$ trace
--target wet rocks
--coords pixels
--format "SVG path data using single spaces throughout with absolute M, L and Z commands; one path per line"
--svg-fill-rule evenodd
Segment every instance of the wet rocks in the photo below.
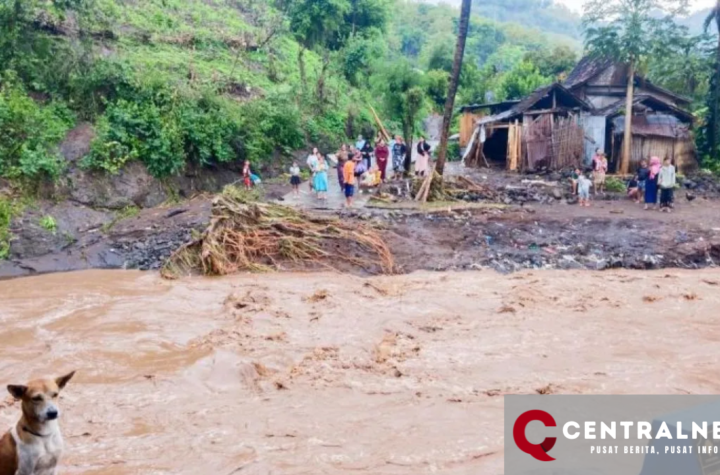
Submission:
M 130 242 L 120 242 L 116 244 L 116 248 L 123 258 L 124 262 L 124 267 L 142 270 L 156 270 L 160 269 L 165 261 L 173 252 L 191 239 L 191 229 L 181 229 L 168 234 L 153 236 L 148 236 L 141 240 Z

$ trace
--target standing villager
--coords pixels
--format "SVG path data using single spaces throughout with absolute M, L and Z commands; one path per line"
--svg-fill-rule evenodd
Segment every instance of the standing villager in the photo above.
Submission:
M 361 149 L 362 157 L 363 161 L 365 164 L 367 170 L 370 170 L 372 166 L 372 155 L 374 151 L 372 144 L 368 141 L 366 141 Z
M 318 194 L 318 198 L 323 201 L 327 199 L 328 183 L 328 166 L 327 162 L 324 157 L 320 154 L 318 161 L 314 178 L 314 186 L 315 190 Z
M 246 160 L 243 165 L 242 175 L 243 179 L 243 182 L 246 189 L 251 189 L 253 184 L 252 179 L 252 174 L 250 166 L 250 162 Z
M 645 199 L 645 211 L 652 207 L 653 209 L 657 205 L 658 197 L 658 182 L 661 165 L 660 159 L 657 157 L 652 157 L 650 161 L 650 165 L 648 179 L 646 180 Z
M 315 171 L 317 167 L 319 159 L 320 154 L 318 148 L 313 148 L 312 153 L 308 156 L 307 161 L 307 165 L 310 171 L 311 175 L 309 182 L 309 188 L 312 193 L 314 189 L 314 179 Z
M 392 154 L 393 168 L 394 178 L 400 179 L 403 175 L 404 169 L 404 162 L 407 151 L 407 148 L 403 141 L 402 137 L 398 135 L 396 137 L 394 145 L 392 147 Z
M 340 186 L 340 190 L 343 191 L 344 189 L 344 176 L 343 167 L 350 157 L 347 148 L 347 144 L 342 144 L 340 149 L 337 153 L 338 162 L 337 167 L 338 181 Z
M 415 164 L 415 175 L 421 177 L 425 176 L 428 170 L 430 158 L 430 153 L 431 149 L 430 145 L 426 142 L 424 137 L 421 136 L 417 145 L 417 151 L 418 155 Z
M 585 207 L 590 207 L 590 190 L 592 183 L 588 176 L 586 176 L 590 174 L 585 174 L 581 173 L 578 177 L 577 185 L 579 198 L 579 205 Z
M 298 165 L 297 161 L 293 161 L 293 163 L 289 170 L 291 175 L 290 182 L 293 189 L 293 192 L 296 197 L 300 195 L 299 187 L 301 183 L 300 172 L 300 168 Z
M 379 169 L 382 183 L 386 181 L 386 173 L 390 151 L 382 138 L 375 149 L 375 155 L 378 169 Z
M 600 152 L 598 157 L 596 158 L 593 179 L 594 177 L 595 193 L 597 194 L 602 193 L 604 194 L 606 178 L 608 167 L 608 162 L 603 152 Z
M 355 144 L 355 148 L 358 150 L 362 150 L 364 147 L 366 143 L 366 142 L 362 135 L 359 135 L 357 140 Z
M 664 164 L 659 173 L 658 182 L 660 189 L 660 207 L 663 212 L 671 212 L 671 208 L 673 207 L 674 189 L 676 185 L 676 172 L 675 168 L 672 164 L 670 158 L 665 158 Z
M 345 206 L 349 208 L 352 207 L 356 181 L 355 170 L 356 165 L 360 160 L 360 155 L 356 154 L 346 162 L 343 168 L 344 172 L 344 189 L 346 200 Z
M 569 179 L 571 183 L 572 189 L 572 194 L 577 196 L 578 192 L 578 181 L 582 172 L 579 168 L 575 168 L 572 172 L 570 177 Z

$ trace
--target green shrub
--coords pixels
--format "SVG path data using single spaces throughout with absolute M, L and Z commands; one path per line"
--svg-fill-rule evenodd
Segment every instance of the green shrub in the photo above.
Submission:
M 11 233 L 10 232 L 10 226 L 12 219 L 17 211 L 10 200 L 10 199 L 0 196 L 0 260 L 6 259 L 9 257 Z
M 242 157 L 256 163 L 269 160 L 276 149 L 287 155 L 305 145 L 305 138 L 302 125 L 302 117 L 296 104 L 284 97 L 275 97 L 270 99 L 254 101 L 244 105 L 241 112 L 241 129 Z
M 459 141 L 453 141 L 448 144 L 447 153 L 447 157 L 448 161 L 459 161 L 462 157 L 461 153 L 461 149 Z
M 149 172 L 156 177 L 164 177 L 178 173 L 185 165 L 181 130 L 174 116 L 163 111 L 152 102 L 132 102 L 121 100 L 109 107 L 104 117 L 98 124 L 96 138 L 93 142 L 91 152 L 82 164 L 86 166 L 116 173 L 128 161 L 138 159 L 145 163 Z
M 44 229 L 53 234 L 55 234 L 57 230 L 57 224 L 55 220 L 52 216 L 48 215 L 45 215 L 40 221 L 40 226 Z
M 27 95 L 24 89 L 14 83 L 13 78 L 9 77 L 4 81 L 0 91 L 0 176 L 10 179 L 35 180 L 46 178 L 55 179 L 62 170 L 63 163 L 57 151 L 57 146 L 73 124 L 74 118 L 67 108 L 57 103 L 52 103 L 46 106 L 40 105 Z
M 627 187 L 625 182 L 620 179 L 616 177 L 609 177 L 606 179 L 605 186 L 606 190 L 610 192 L 614 192 L 623 193 L 627 191 Z

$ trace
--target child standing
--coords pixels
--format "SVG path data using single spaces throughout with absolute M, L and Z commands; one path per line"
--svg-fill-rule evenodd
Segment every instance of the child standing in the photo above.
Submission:
M 670 158 L 665 158 L 663 166 L 660 171 L 658 180 L 658 184 L 660 188 L 660 206 L 662 211 L 666 212 L 670 212 L 673 205 L 673 196 L 676 183 L 676 172 L 675 168 L 672 164 Z
M 289 170 L 291 175 L 290 182 L 292 186 L 294 194 L 296 197 L 300 195 L 299 187 L 301 183 L 300 173 L 300 169 L 298 165 L 297 161 L 293 161 L 293 163 Z
M 354 193 L 356 180 L 355 171 L 356 164 L 359 163 L 360 159 L 359 155 L 355 155 L 352 159 L 347 160 L 343 168 L 344 189 L 346 200 L 346 207 L 348 208 L 352 207 Z
M 572 171 L 569 181 L 570 180 L 572 187 L 572 193 L 573 195 L 577 195 L 578 187 L 578 181 L 581 174 L 581 169 L 577 168 Z
M 242 174 L 244 185 L 247 190 L 251 189 L 253 183 L 252 180 L 252 173 L 250 167 L 250 162 L 246 160 L 244 163 L 243 168 Z
M 592 182 L 586 174 L 580 174 L 578 178 L 578 182 L 577 184 L 578 188 L 579 202 L 580 206 L 590 207 L 590 190 Z

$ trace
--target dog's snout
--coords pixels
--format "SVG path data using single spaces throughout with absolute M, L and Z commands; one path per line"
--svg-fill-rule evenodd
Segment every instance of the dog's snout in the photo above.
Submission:
M 48 420 L 53 420 L 57 419 L 59 414 L 57 410 L 55 409 L 51 409 L 46 412 L 46 416 Z

